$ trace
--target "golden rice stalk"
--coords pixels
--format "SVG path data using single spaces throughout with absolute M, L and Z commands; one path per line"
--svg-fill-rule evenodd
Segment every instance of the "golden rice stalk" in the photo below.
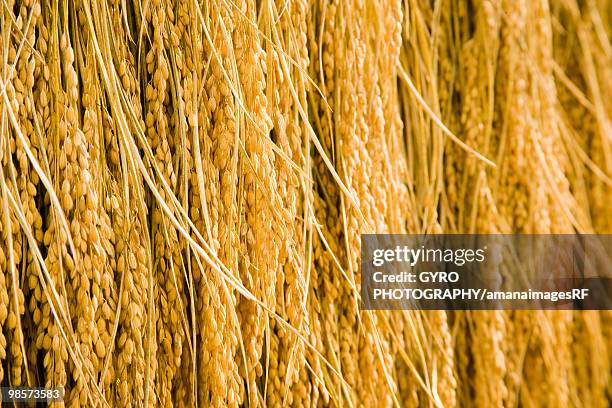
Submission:
M 3 245 L 0 248 L 0 270 L 4 272 L 0 276 L 0 345 L 0 378 L 4 379 L 5 372 L 3 367 L 5 363 L 3 363 L 7 356 L 7 340 L 4 334 L 4 328 L 8 315 L 8 306 L 9 300 L 7 288 L 7 284 L 4 271 L 8 270 L 7 267 L 8 260 L 6 247 Z M 4 220 L 0 223 L 2 242 L 4 244 L 7 240 L 7 228 L 4 223 Z
M 306 251 L 306 242 L 311 232 L 307 223 L 297 222 L 298 216 L 305 220 L 310 218 L 311 195 L 307 188 L 309 183 L 304 177 L 310 175 L 309 151 L 304 148 L 306 132 L 298 110 L 307 106 L 306 93 L 306 71 L 308 67 L 306 14 L 307 2 L 298 2 L 286 5 L 282 2 L 277 2 L 259 23 L 265 36 L 275 39 L 266 50 L 265 68 L 266 80 L 266 96 L 273 127 L 271 138 L 285 156 L 278 155 L 275 162 L 275 173 L 277 177 L 277 188 L 283 207 L 277 219 L 281 226 L 281 242 L 278 261 L 280 268 L 276 285 L 276 297 L 277 313 L 302 335 L 307 335 L 309 320 L 305 301 L 307 290 L 307 274 L 310 269 Z M 265 397 L 269 406 L 297 405 L 306 403 L 307 394 L 292 391 L 294 384 L 300 381 L 300 372 L 304 370 L 305 348 L 302 340 L 275 320 L 270 320 L 270 349 L 266 358 Z M 273 21 L 279 21 L 275 27 Z M 298 171 L 291 166 L 298 166 Z
M 37 1 L 21 5 L 15 29 L 16 36 L 13 45 L 12 52 L 21 47 L 18 59 L 15 63 L 14 70 L 15 77 L 13 81 L 16 92 L 15 96 L 20 103 L 19 115 L 19 126 L 25 137 L 28 144 L 28 148 L 35 156 L 39 158 L 40 138 L 36 128 L 41 125 L 34 118 L 36 107 L 35 97 L 33 93 L 37 88 L 35 84 L 41 78 L 40 63 L 35 57 L 33 48 L 21 45 L 25 40 L 30 44 L 37 44 L 36 27 L 40 24 L 41 6 Z M 40 246 L 43 236 L 43 221 L 36 203 L 39 180 L 38 174 L 31 167 L 23 146 L 15 142 L 16 175 L 15 175 L 18 189 L 27 222 L 32 226 L 36 241 Z M 38 288 L 38 279 L 32 263 L 34 260 L 31 252 L 27 250 L 23 253 L 26 266 L 26 274 L 28 282 L 33 281 Z
M 185 63 L 191 73 L 186 82 L 185 90 L 186 110 L 189 120 L 193 160 L 195 165 L 191 172 L 190 195 L 191 215 L 199 232 L 207 238 L 221 261 L 236 273 L 238 262 L 237 234 L 233 233 L 238 226 L 238 212 L 237 157 L 232 153 L 236 151 L 236 111 L 234 99 L 223 73 L 232 72 L 229 58 L 231 49 L 230 40 L 221 30 L 231 30 L 231 13 L 212 2 L 210 9 L 190 7 L 189 12 L 192 30 L 189 34 L 193 49 L 187 53 Z M 235 309 L 236 305 L 235 294 L 231 287 L 210 268 L 195 257 L 191 261 L 196 285 L 196 304 L 198 340 L 196 345 L 197 367 L 198 377 L 192 379 L 193 386 L 197 386 L 197 397 L 201 404 L 215 406 L 236 406 L 244 400 L 245 393 L 238 371 L 238 361 L 235 357 L 239 347 L 240 335 Z M 201 17 L 220 33 L 211 41 L 200 45 L 198 39 L 205 34 L 197 22 Z M 192 389 L 179 391 L 187 401 L 193 400 Z M 204 90 L 203 97 L 198 97 L 202 86 Z M 202 53 L 207 57 L 203 59 L 196 57 Z
M 83 116 L 82 128 L 89 160 L 89 172 L 91 176 L 88 195 L 94 207 L 84 212 L 82 221 L 96 228 L 94 233 L 91 229 L 87 239 L 89 250 L 84 259 L 88 266 L 90 261 L 92 275 L 90 291 L 94 316 L 94 323 L 92 345 L 92 359 L 95 377 L 104 376 L 102 380 L 106 397 L 110 398 L 110 387 L 113 375 L 108 363 L 108 353 L 111 349 L 112 333 L 117 305 L 117 286 L 115 280 L 116 263 L 115 256 L 115 235 L 111 224 L 112 198 L 107 186 L 111 179 L 101 145 L 103 139 L 98 135 L 103 134 L 100 106 L 100 86 L 93 54 L 89 51 L 86 63 L 80 67 L 84 82 L 81 100 Z M 85 55 L 88 51 L 81 50 Z
M 156 303 L 156 334 L 154 343 L 159 345 L 155 360 L 149 360 L 152 365 L 150 371 L 155 377 L 156 388 L 163 406 L 170 406 L 172 383 L 180 362 L 184 334 L 180 307 L 183 282 L 183 270 L 181 250 L 175 228 L 164 218 L 161 208 L 157 205 L 153 208 L 152 243 L 154 250 L 155 279 L 153 295 Z M 178 127 L 172 111 L 173 97 L 178 97 L 177 92 L 171 92 L 173 70 L 170 57 L 175 58 L 174 54 L 166 55 L 166 47 L 171 40 L 176 46 L 177 37 L 165 27 L 173 23 L 174 15 L 170 3 L 163 1 L 153 3 L 147 12 L 148 29 L 152 37 L 150 48 L 146 54 L 147 70 L 150 79 L 145 91 L 146 99 L 145 107 L 146 113 L 145 118 L 147 138 L 154 155 L 157 165 L 161 170 L 161 175 L 173 193 L 177 191 L 177 176 L 173 152 L 179 152 L 172 134 L 178 135 Z M 167 196 L 161 182 L 158 186 L 165 201 Z M 172 143 L 176 149 L 170 148 Z
M 114 370 L 116 374 L 115 385 L 115 402 L 120 403 L 125 403 L 129 406 L 137 406 L 142 405 L 145 397 L 145 354 L 146 304 L 148 296 L 148 271 L 151 265 L 151 260 L 143 238 L 146 231 L 142 226 L 141 216 L 137 211 L 128 207 L 122 194 L 112 195 L 112 204 L 113 208 L 112 219 L 116 238 L 115 251 L 117 258 L 117 273 L 121 278 L 119 289 L 119 303 L 118 307 L 119 319 L 115 345 L 116 351 L 113 355 Z M 130 195 L 134 195 L 135 191 L 130 191 Z
M 238 266 L 241 280 L 245 287 L 266 305 L 274 311 L 276 298 L 275 288 L 279 266 L 279 253 L 281 238 L 280 226 L 275 209 L 282 208 L 282 201 L 278 194 L 274 169 L 275 158 L 268 140 L 268 134 L 272 126 L 265 94 L 265 77 L 263 69 L 265 62 L 265 54 L 261 47 L 257 30 L 244 17 L 253 21 L 256 11 L 255 2 L 245 0 L 238 7 L 245 12 L 243 16 L 236 15 L 233 37 L 236 52 L 235 56 L 236 72 L 240 91 L 239 95 L 246 110 L 238 114 L 236 125 L 245 132 L 240 135 L 240 142 L 243 146 L 239 155 L 240 182 L 244 188 L 239 196 L 239 204 L 241 221 L 245 226 L 240 232 L 240 245 L 244 260 Z M 256 381 L 263 373 L 261 358 L 268 317 L 261 307 L 252 302 L 241 297 L 237 305 L 244 348 L 244 359 L 239 357 L 239 370 L 246 383 L 249 405 L 256 406 L 260 397 Z
M 308 302 L 307 308 L 310 321 L 311 334 L 308 339 L 313 347 L 321 354 L 322 358 L 313 350 L 307 351 L 307 364 L 312 367 L 308 385 L 311 391 L 311 404 L 327 404 L 332 400 L 345 402 L 354 400 L 353 389 L 356 379 L 355 359 L 348 356 L 353 338 L 341 338 L 348 335 L 344 325 L 341 329 L 339 321 L 346 303 L 350 303 L 350 297 L 346 296 L 348 284 L 344 267 L 337 262 L 344 259 L 345 250 L 341 238 L 342 230 L 340 202 L 341 193 L 320 152 L 312 156 L 312 173 L 314 193 L 311 220 L 314 226 L 312 248 L 313 265 L 310 274 Z M 336 99 L 333 95 L 336 82 L 334 72 L 334 39 L 337 21 L 338 4 L 321 2 L 309 8 L 307 29 L 308 33 L 308 47 L 310 59 L 309 74 L 316 84 L 307 90 L 312 123 L 324 153 L 332 163 L 336 163 L 337 153 L 334 131 Z M 354 319 L 352 312 L 347 318 Z

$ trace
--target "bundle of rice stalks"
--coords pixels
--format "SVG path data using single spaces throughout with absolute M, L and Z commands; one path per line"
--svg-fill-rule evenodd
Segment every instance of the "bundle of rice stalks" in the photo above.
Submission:
M 360 307 L 360 233 L 611 233 L 612 221 L 612 1 L 510 0 L 233 1 L 92 1 L 4 0 L 0 12 L 1 89 L 0 115 L 0 386 L 63 387 L 66 395 L 53 405 L 84 406 L 546 406 L 607 407 L 612 401 L 612 316 L 609 312 L 493 311 L 473 312 L 363 311 Z

